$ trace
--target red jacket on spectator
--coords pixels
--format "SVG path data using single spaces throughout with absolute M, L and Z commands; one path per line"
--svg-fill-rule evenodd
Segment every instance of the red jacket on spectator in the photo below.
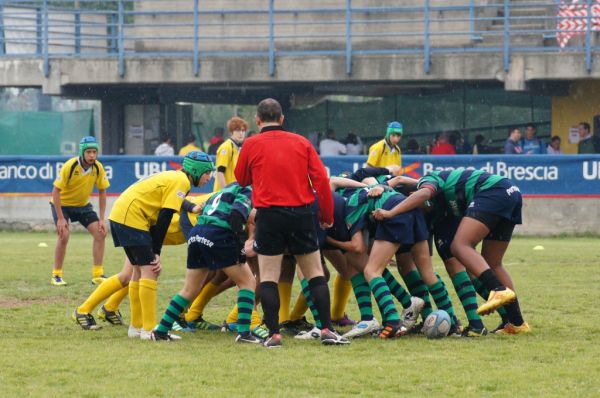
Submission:
M 434 155 L 452 155 L 456 154 L 456 150 L 454 146 L 452 144 L 448 143 L 441 142 L 436 144 L 432 147 L 431 154 Z
M 333 223 L 333 198 L 325 168 L 314 148 L 306 138 L 283 130 L 281 126 L 267 126 L 262 129 L 260 133 L 245 140 L 234 172 L 238 183 L 243 186 L 252 185 L 252 194 L 253 208 L 265 208 L 275 206 L 284 206 L 295 207 L 313 204 L 316 190 L 320 211 L 319 220 L 328 224 Z

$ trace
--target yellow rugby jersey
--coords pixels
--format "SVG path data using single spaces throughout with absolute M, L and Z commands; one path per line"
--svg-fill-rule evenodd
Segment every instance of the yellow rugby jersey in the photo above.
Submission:
M 72 206 L 81 207 L 87 205 L 95 185 L 98 190 L 106 190 L 110 185 L 102 164 L 96 160 L 94 165 L 86 170 L 81 165 L 78 157 L 73 157 L 64 164 L 59 174 L 53 184 L 56 188 L 60 189 L 61 206 Z
M 217 171 L 220 165 L 226 168 L 224 175 L 227 185 L 235 181 L 236 181 L 234 171 L 238 160 L 240 148 L 230 138 L 220 145 L 217 151 L 215 165 Z M 213 193 L 222 189 L 216 176 L 213 191 Z
M 166 235 L 163 244 L 166 245 L 178 245 L 186 243 L 186 239 L 180 226 L 179 219 L 180 221 L 180 213 L 175 213 L 170 224 Z M 213 194 L 211 193 L 198 196 L 189 196 L 185 198 L 195 204 L 199 204 L 204 202 Z M 198 214 L 190 212 L 188 212 L 187 216 L 190 221 L 191 225 L 194 226 L 197 224 L 197 218 Z
M 391 165 L 397 165 L 402 166 L 401 161 L 401 154 L 399 146 L 390 147 L 386 141 L 383 139 L 373 144 L 369 149 L 369 155 L 367 161 L 368 164 L 374 167 L 383 167 Z
M 182 171 L 164 171 L 140 180 L 127 188 L 116 201 L 109 216 L 109 220 L 141 230 L 149 231 L 150 227 L 156 224 L 159 212 L 162 208 L 173 209 L 177 214 L 180 210 L 183 201 L 191 188 L 188 178 Z

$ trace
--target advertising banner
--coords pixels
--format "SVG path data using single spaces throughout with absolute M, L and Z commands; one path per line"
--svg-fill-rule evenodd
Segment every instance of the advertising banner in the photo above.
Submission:
M 479 169 L 511 179 L 526 197 L 600 197 L 600 155 L 566 155 L 558 156 L 544 155 L 520 156 L 476 155 L 431 156 L 405 155 L 403 159 L 404 175 L 418 178 L 434 170 L 448 170 L 462 167 L 467 168 Z M 28 196 L 49 195 L 52 190 L 52 184 L 68 157 L 16 156 L 0 156 L 0 195 L 21 195 Z M 181 166 L 181 157 L 131 156 L 101 156 L 100 160 L 104 166 L 111 185 L 108 191 L 109 195 L 117 195 L 139 179 L 164 170 L 178 170 Z M 363 166 L 366 161 L 366 156 L 340 156 L 336 157 L 324 157 L 323 162 L 331 175 L 336 175 L 344 171 L 353 171 Z M 210 181 L 203 189 L 194 189 L 193 192 L 210 192 L 214 183 Z

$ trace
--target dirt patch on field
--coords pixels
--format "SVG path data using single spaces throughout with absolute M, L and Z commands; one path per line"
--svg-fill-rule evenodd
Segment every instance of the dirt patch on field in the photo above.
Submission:
M 29 299 L 8 298 L 4 298 L 0 297 L 0 308 L 19 308 L 26 307 L 34 305 L 49 305 L 59 303 L 65 303 L 65 299 L 60 297 L 37 298 Z

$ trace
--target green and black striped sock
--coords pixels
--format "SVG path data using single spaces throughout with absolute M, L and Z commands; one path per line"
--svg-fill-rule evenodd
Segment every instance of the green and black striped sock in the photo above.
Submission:
M 413 270 L 406 275 L 401 275 L 411 295 L 423 299 L 425 303 L 421 313 L 422 318 L 425 319 L 433 311 L 429 295 L 429 292 L 426 285 L 422 279 L 420 274 L 417 270 Z
M 383 277 L 374 277 L 369 284 L 370 288 L 376 301 L 382 317 L 382 322 L 387 324 L 396 325 L 400 324 L 400 318 L 396 308 L 393 302 L 392 296 L 388 286 Z
M 386 268 L 384 271 L 382 276 L 385 280 L 392 294 L 401 304 L 405 309 L 410 307 L 411 303 L 411 296 L 402 286 L 395 278 L 391 272 Z
M 315 325 L 318 329 L 322 329 L 322 326 L 319 313 L 315 305 L 310 292 L 308 280 L 305 278 L 300 280 L 301 288 L 302 288 L 302 292 L 306 300 L 308 306 L 313 316 L 315 323 Z
M 178 293 L 170 302 L 162 318 L 156 328 L 158 332 L 166 333 L 171 330 L 174 323 L 180 316 L 188 306 L 191 302 L 180 295 Z
M 237 329 L 239 333 L 249 332 L 250 328 L 250 323 L 255 301 L 255 292 L 251 290 L 247 289 L 240 289 L 238 295 L 237 301 L 238 309 L 238 314 Z
M 472 278 L 471 281 L 475 290 L 479 295 L 481 297 L 487 302 L 490 292 L 481 282 L 478 278 Z M 495 309 L 501 317 L 503 323 L 508 322 L 508 318 L 506 310 L 504 307 L 502 307 Z
M 447 291 L 442 281 L 438 279 L 438 281 L 431 285 L 427 287 L 435 303 L 437 308 L 445 311 L 449 314 L 453 326 L 457 324 L 457 319 L 449 296 Z
M 361 317 L 361 321 L 369 321 L 373 319 L 373 313 L 371 295 L 371 291 L 369 286 L 365 278 L 363 273 L 360 273 L 351 278 L 352 287 L 358 304 Z
M 476 293 L 468 275 L 464 270 L 454 275 L 451 279 L 458 297 L 464 310 L 471 328 L 479 331 L 484 328 L 484 324 L 476 311 L 478 306 L 477 304 Z

